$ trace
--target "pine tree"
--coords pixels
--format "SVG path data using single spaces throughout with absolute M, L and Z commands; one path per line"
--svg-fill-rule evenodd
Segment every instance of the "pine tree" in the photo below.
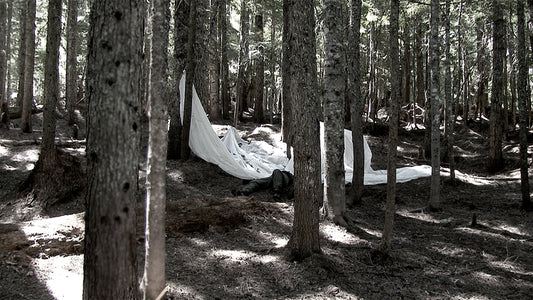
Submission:
M 136 0 L 92 1 L 91 6 L 87 69 L 88 112 L 87 159 L 87 179 L 85 229 L 83 299 L 139 299 L 139 294 L 137 275 L 136 202 L 136 188 L 138 176 L 139 146 L 140 140 L 140 85 L 141 77 L 143 20 L 142 1 Z
M 319 142 L 319 117 L 320 104 L 317 95 L 317 76 L 314 4 L 313 0 L 292 0 L 289 11 L 292 22 L 289 28 L 290 43 L 295 46 L 291 50 L 292 56 L 290 67 L 291 85 L 290 90 L 293 103 L 293 121 L 299 125 L 294 127 L 294 188 L 295 192 L 294 213 L 294 221 L 289 246 L 291 250 L 291 257 L 296 260 L 301 260 L 315 253 L 320 252 L 319 233 L 319 202 L 321 195 L 320 147 Z

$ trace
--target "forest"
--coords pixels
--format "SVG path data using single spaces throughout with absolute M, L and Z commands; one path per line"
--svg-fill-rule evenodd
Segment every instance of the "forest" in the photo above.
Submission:
M 0 299 L 529 299 L 533 293 L 533 223 L 530 185 L 533 117 L 531 110 L 533 39 L 533 0 L 318 0 L 112 0 L 0 0 Z

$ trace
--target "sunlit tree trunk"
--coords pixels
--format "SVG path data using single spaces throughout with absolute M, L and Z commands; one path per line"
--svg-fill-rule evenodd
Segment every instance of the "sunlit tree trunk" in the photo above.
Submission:
M 395 210 L 396 190 L 396 161 L 398 138 L 398 107 L 400 86 L 400 82 L 399 49 L 398 41 L 399 19 L 399 0 L 390 0 L 390 55 L 389 61 L 390 65 L 391 94 L 391 98 L 389 110 L 389 136 L 387 162 L 387 196 L 385 208 L 385 213 L 384 228 L 380 245 L 379 244 L 379 251 L 387 256 L 391 250 L 392 234 Z
M 26 0 L 27 5 L 26 10 L 27 13 L 24 26 L 25 26 L 25 48 L 24 81 L 24 94 L 22 108 L 21 128 L 23 132 L 28 133 L 32 132 L 31 116 L 33 100 L 33 84 L 35 60 L 35 32 L 36 24 L 35 26 L 36 12 L 36 0 Z
M 91 5 L 89 39 L 88 38 L 87 87 L 88 95 L 87 178 L 85 225 L 83 299 L 138 299 L 140 295 L 137 270 L 136 204 L 136 189 L 138 174 L 140 131 L 139 119 L 141 91 L 140 91 L 143 33 L 143 16 L 141 0 L 116 0 L 114 1 L 92 1 Z
M 325 14 L 323 23 L 324 29 L 324 50 L 325 54 L 324 95 L 324 188 L 324 205 L 326 216 L 331 220 L 340 225 L 346 225 L 343 215 L 346 209 L 345 198 L 344 139 L 344 99 L 345 85 L 343 51 L 343 44 L 342 19 L 337 16 L 342 15 L 342 5 L 341 1 L 335 0 L 323 0 Z
M 143 282 L 144 288 L 144 299 L 158 299 L 165 286 L 165 218 L 166 196 L 166 168 L 167 146 L 168 106 L 168 53 L 170 21 L 170 0 L 155 0 L 151 2 L 152 18 L 152 54 L 149 85 L 148 113 L 149 119 L 149 134 L 146 183 L 146 216 L 145 239 L 145 261 Z
M 8 10 L 6 1 L 0 1 L 0 116 L 5 113 L 7 113 L 7 108 L 8 106 L 4 103 L 7 103 L 6 88 L 7 62 L 8 58 L 7 53 L 8 43 L 9 39 L 7 37 L 7 29 L 8 17 L 7 12 Z
M 528 66 L 526 52 L 525 21 L 524 14 L 524 5 L 523 1 L 517 0 L 517 35 L 518 81 L 518 101 L 520 118 L 519 123 L 520 121 L 520 164 L 521 182 L 522 208 L 527 211 L 533 211 L 533 206 L 530 197 L 530 193 L 528 167 L 529 167 L 527 150 L 528 146 L 527 139 L 529 109 L 527 106 L 527 99 L 529 96 L 527 89 L 528 73 Z
M 319 202 L 321 195 L 320 147 L 319 138 L 319 119 L 320 104 L 317 94 L 316 44 L 315 29 L 314 2 L 310 0 L 292 0 L 289 11 L 291 19 L 289 41 L 294 46 L 292 50 L 293 58 L 290 65 L 291 87 L 291 97 L 293 101 L 293 121 L 299 125 L 294 127 L 294 186 L 295 194 L 293 227 L 289 243 L 292 259 L 301 260 L 315 253 L 320 252 L 319 233 Z

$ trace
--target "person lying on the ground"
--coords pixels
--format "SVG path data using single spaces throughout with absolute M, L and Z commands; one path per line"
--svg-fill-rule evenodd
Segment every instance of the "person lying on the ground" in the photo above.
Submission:
M 282 171 L 278 169 L 275 169 L 271 176 L 264 178 L 252 180 L 240 188 L 232 190 L 232 194 L 235 196 L 241 195 L 245 195 L 247 196 L 257 191 L 272 188 L 272 191 L 274 200 L 279 200 L 282 194 L 286 194 L 288 199 L 292 199 L 294 197 L 293 182 L 293 174 L 287 171 Z

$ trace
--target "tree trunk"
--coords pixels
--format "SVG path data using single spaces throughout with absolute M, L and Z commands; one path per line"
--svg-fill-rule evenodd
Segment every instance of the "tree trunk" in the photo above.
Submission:
M 431 165 L 432 169 L 431 178 L 431 186 L 429 204 L 430 210 L 437 210 L 441 208 L 440 191 L 440 129 L 439 131 L 440 123 L 440 53 L 439 44 L 440 46 L 439 31 L 440 14 L 439 9 L 439 0 L 431 0 L 431 35 L 429 51 L 430 51 L 430 71 L 431 83 L 430 87 L 431 115 Z
M 19 38 L 18 61 L 18 78 L 17 97 L 16 101 L 17 105 L 22 112 L 24 93 L 24 76 L 25 68 L 26 46 L 26 26 L 24 25 L 26 22 L 27 8 L 26 1 L 20 5 L 19 16 L 20 37 Z
M 343 35 L 342 28 L 344 28 L 342 21 L 338 16 L 342 15 L 342 2 L 335 0 L 324 0 L 324 50 L 325 54 L 324 95 L 324 183 L 324 205 L 326 216 L 331 220 L 340 225 L 346 225 L 343 215 L 346 210 L 345 197 L 344 140 L 344 99 L 345 85 L 343 51 Z
M 195 78 L 196 67 L 195 52 L 196 47 L 195 43 L 196 37 L 196 26 L 197 0 L 191 0 L 190 6 L 189 27 L 187 57 L 185 88 L 185 97 L 184 101 L 183 122 L 181 145 L 181 158 L 185 160 L 189 159 L 191 150 L 189 146 L 190 126 L 191 126 L 192 100 L 193 95 L 192 91 Z
M 527 90 L 528 72 L 528 65 L 526 53 L 525 21 L 524 12 L 524 4 L 522 0 L 517 0 L 517 37 L 518 81 L 518 96 L 520 133 L 520 162 L 521 184 L 522 208 L 527 211 L 533 211 L 533 206 L 530 197 L 530 193 L 528 167 L 529 167 L 527 150 L 528 146 L 527 139 L 529 109 L 527 105 L 527 98 L 530 96 Z
M 282 119 L 281 121 L 282 137 L 287 146 L 287 157 L 292 158 L 291 148 L 293 145 L 293 140 L 294 134 L 292 125 L 292 103 L 291 96 L 292 98 L 291 87 L 291 70 L 293 47 L 289 40 L 290 38 L 291 28 L 292 24 L 291 15 L 293 0 L 283 0 L 283 22 L 282 45 Z
M 165 218 L 166 196 L 166 167 L 168 112 L 168 56 L 167 51 L 169 44 L 170 14 L 170 0 L 156 0 L 151 3 L 152 17 L 152 54 L 150 73 L 148 106 L 149 126 L 149 139 L 147 163 L 146 187 L 146 216 L 145 239 L 145 261 L 143 282 L 144 288 L 144 299 L 158 299 L 165 286 Z
M 270 68 L 271 90 L 271 97 L 269 97 L 269 101 L 268 105 L 270 112 L 270 119 L 269 121 L 272 125 L 275 112 L 276 100 L 276 78 L 275 74 L 276 66 L 277 59 L 276 58 L 277 53 L 276 44 L 276 25 L 275 10 L 276 10 L 275 6 L 272 6 L 271 15 L 271 24 L 270 47 Z
M 389 136 L 387 162 L 387 197 L 386 202 L 384 228 L 379 250 L 382 254 L 389 255 L 391 248 L 392 234 L 395 210 L 396 190 L 396 161 L 398 138 L 398 108 L 400 85 L 399 79 L 401 75 L 400 71 L 399 56 L 398 34 L 399 28 L 399 0 L 391 0 L 390 3 L 391 10 L 390 15 L 390 55 L 389 61 L 391 70 L 391 101 L 389 111 Z
M 221 94 L 223 109 L 223 119 L 230 119 L 230 113 L 229 115 L 230 107 L 229 89 L 228 78 L 229 74 L 228 55 L 228 44 L 227 21 L 227 0 L 220 0 L 220 20 L 221 60 Z
M 209 34 L 210 61 L 209 66 L 209 113 L 211 121 L 220 119 L 220 113 L 219 98 L 220 92 L 219 85 L 220 63 L 219 50 L 218 25 L 220 1 L 218 0 L 211 0 L 211 8 Z
M 62 0 L 49 0 L 48 9 L 48 22 L 46 50 L 44 92 L 44 101 L 45 103 L 43 115 L 43 127 L 41 151 L 40 159 L 48 159 L 56 155 L 50 156 L 49 154 L 55 152 L 55 139 L 56 123 L 55 112 L 56 104 L 59 98 L 59 50 L 61 35 L 61 22 Z M 54 164 L 44 164 L 50 166 Z
M 492 83 L 491 106 L 490 126 L 489 147 L 489 153 L 487 163 L 488 172 L 495 172 L 501 170 L 504 166 L 502 147 L 503 131 L 502 124 L 502 100 L 504 96 L 504 92 L 505 84 L 503 74 L 503 66 L 505 62 L 506 49 L 505 40 L 505 32 L 506 22 L 503 13 L 502 4 L 500 0 L 492 0 L 493 8 L 493 74 Z
M 68 0 L 67 34 L 66 69 L 66 88 L 65 93 L 68 110 L 68 121 L 69 125 L 75 125 L 75 117 L 74 112 L 76 108 L 77 102 L 78 73 L 77 68 L 77 46 L 78 26 L 77 22 L 78 10 L 78 0 Z
M 445 135 L 447 148 L 448 160 L 450 172 L 450 180 L 453 182 L 455 178 L 454 151 L 453 153 L 454 139 L 454 126 L 453 109 L 454 105 L 452 95 L 451 53 L 450 52 L 450 31 L 451 27 L 450 20 L 450 0 L 446 0 L 445 27 L 445 75 L 445 104 L 446 102 Z
M 254 18 L 254 22 L 255 40 L 256 43 L 255 48 L 257 55 L 254 60 L 255 72 L 255 92 L 254 99 L 255 97 L 254 112 L 255 122 L 260 123 L 264 123 L 264 111 L 263 107 L 264 89 L 264 48 L 263 44 L 264 38 L 263 9 L 262 0 L 256 0 L 256 14 Z
M 248 39 L 249 33 L 249 15 L 247 7 L 247 0 L 241 0 L 240 30 L 239 45 L 239 57 L 236 95 L 236 101 L 234 115 L 234 126 L 237 126 L 238 120 L 242 118 L 243 106 L 248 94 L 248 89 L 247 70 L 249 66 L 248 55 L 249 43 Z
M 136 191 L 139 155 L 140 130 L 139 119 L 141 90 L 140 92 L 143 32 L 142 3 L 138 0 L 92 1 L 88 44 L 87 79 L 88 102 L 87 171 L 88 186 L 86 197 L 83 299 L 139 299 L 139 293 L 137 275 L 136 201 Z
M 6 88 L 7 61 L 8 60 L 7 51 L 9 38 L 8 40 L 7 35 L 7 24 L 8 20 L 7 11 L 7 1 L 0 1 L 0 116 L 7 112 L 7 108 L 8 106 L 3 103 L 7 103 Z M 5 124 L 7 128 L 7 123 L 5 123 Z
M 295 173 L 294 183 L 295 195 L 293 227 L 289 243 L 292 259 L 301 260 L 321 251 L 319 241 L 319 202 L 321 195 L 320 146 L 319 141 L 319 115 L 320 105 L 317 93 L 316 47 L 315 28 L 314 2 L 310 0 L 293 1 L 290 5 L 290 17 L 293 22 L 290 26 L 289 43 L 293 45 L 290 69 L 291 83 L 291 97 L 293 101 L 293 121 L 299 125 L 294 127 L 294 169 Z
M 25 49 L 24 86 L 24 93 L 22 109 L 21 128 L 23 132 L 28 133 L 32 132 L 31 112 L 33 101 L 33 83 L 34 75 L 35 53 L 35 34 L 36 4 L 36 0 L 26 0 L 27 6 L 26 11 L 27 13 L 24 26 L 25 26 Z
M 362 125 L 362 111 L 363 103 L 361 97 L 360 52 L 360 31 L 362 0 L 350 0 L 350 19 L 348 47 L 349 51 L 348 73 L 349 75 L 349 94 L 351 99 L 350 104 L 351 116 L 352 138 L 354 153 L 354 159 L 352 183 L 350 198 L 351 204 L 360 203 L 362 198 L 364 187 L 364 151 Z
M 404 43 L 403 68 L 403 79 L 402 86 L 403 84 L 402 91 L 403 91 L 401 95 L 402 99 L 402 106 L 410 104 L 410 99 L 411 89 L 410 91 L 411 83 L 411 51 L 410 28 L 408 24 L 409 20 L 405 19 L 405 25 L 403 34 L 404 36 Z
M 179 85 L 186 63 L 188 35 L 188 16 L 190 9 L 188 2 L 184 1 L 176 1 L 174 9 L 174 63 L 172 66 L 172 95 L 170 98 L 169 108 L 170 122 L 168 134 L 168 147 L 167 151 L 168 159 L 179 159 L 181 156 L 180 148 L 181 143 L 182 125 L 180 114 L 180 101 L 185 100 L 180 98 Z

